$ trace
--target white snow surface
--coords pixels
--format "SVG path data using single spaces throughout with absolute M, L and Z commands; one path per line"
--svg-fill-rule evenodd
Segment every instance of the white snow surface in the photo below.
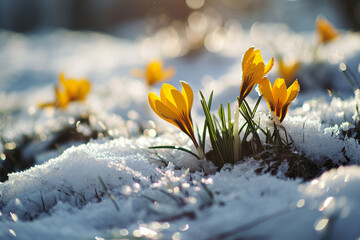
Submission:
M 349 96 L 350 85 L 338 70 L 338 64 L 343 61 L 356 72 L 360 57 L 359 34 L 343 32 L 342 38 L 319 49 L 319 71 L 313 76 L 308 72 L 315 71 L 311 61 L 311 46 L 315 38 L 309 33 L 292 33 L 286 26 L 257 24 L 249 31 L 225 39 L 224 49 L 216 53 L 203 52 L 192 58 L 182 57 L 164 60 L 166 66 L 174 65 L 178 74 L 169 82 L 179 88 L 178 80 L 185 80 L 192 86 L 195 96 L 193 111 L 193 121 L 202 127 L 203 119 L 197 91 L 202 90 L 206 96 L 214 89 L 214 106 L 235 101 L 241 82 L 241 56 L 250 45 L 260 48 L 266 62 L 272 55 L 268 42 L 272 33 L 276 50 L 290 58 L 297 56 L 307 65 L 300 71 L 300 83 L 310 89 L 316 74 L 319 85 L 326 80 L 338 91 L 344 91 L 344 95 L 329 98 L 326 91 L 316 87 L 299 95 L 290 108 L 284 124 L 294 143 L 294 148 L 319 163 L 330 158 L 336 163 L 343 163 L 348 158 L 351 165 L 327 171 L 310 182 L 286 179 L 281 173 L 276 176 L 254 174 L 259 164 L 254 159 L 232 166 L 225 166 L 220 172 L 205 176 L 201 168 L 210 163 L 198 161 L 191 154 L 171 149 L 149 150 L 148 146 L 165 145 L 178 145 L 195 150 L 187 136 L 154 115 L 147 104 L 147 89 L 142 80 L 130 77 L 131 68 L 145 66 L 149 53 L 142 53 L 143 40 L 131 41 L 102 34 L 61 30 L 25 35 L 0 31 L 0 70 L 1 134 L 4 139 L 15 142 L 27 133 L 51 138 L 51 133 L 73 123 L 76 117 L 84 113 L 89 114 L 94 128 L 102 129 L 104 125 L 114 139 L 92 140 L 88 143 L 76 142 L 60 146 L 61 150 L 36 155 L 36 165 L 28 170 L 9 174 L 9 179 L 0 184 L 0 239 L 117 239 L 126 239 L 133 235 L 157 239 L 360 239 L 360 154 L 359 143 L 354 139 L 341 137 L 341 131 L 352 128 L 360 93 Z M 66 110 L 36 110 L 36 104 L 53 100 L 53 87 L 60 71 L 65 71 L 66 75 L 78 77 L 88 76 L 92 83 L 92 90 L 85 104 L 74 103 Z M 262 126 L 269 124 L 267 107 L 263 100 L 256 117 Z M 155 138 L 150 134 L 139 135 L 139 124 L 158 133 Z M 163 57 L 161 48 L 153 48 L 151 57 Z M 247 97 L 251 106 L 256 100 L 256 92 Z M 29 152 L 34 153 L 45 141 L 30 147 Z M 273 69 L 269 77 L 274 80 L 277 72 Z M 86 126 L 78 126 L 78 131 L 87 132 Z M 302 51 L 293 48 L 304 42 Z M 105 184 L 108 191 L 102 187 L 99 176 Z M 160 85 L 151 90 L 158 93 Z M 113 201 L 120 207 L 117 211 Z

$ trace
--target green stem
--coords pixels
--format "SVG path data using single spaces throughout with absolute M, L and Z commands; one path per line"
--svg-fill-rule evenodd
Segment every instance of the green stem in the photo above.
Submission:
M 233 129 L 234 143 L 234 162 L 237 162 L 239 158 L 239 145 L 240 141 L 239 128 L 239 105 L 238 101 L 236 101 L 235 114 L 234 125 Z

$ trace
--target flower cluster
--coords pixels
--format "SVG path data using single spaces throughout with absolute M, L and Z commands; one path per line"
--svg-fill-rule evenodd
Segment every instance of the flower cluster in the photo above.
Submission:
M 38 108 L 50 107 L 54 107 L 64 109 L 68 106 L 70 102 L 81 101 L 85 101 L 86 97 L 90 91 L 91 87 L 91 83 L 86 79 L 82 79 L 66 78 L 64 74 L 60 72 L 59 77 L 59 84 L 54 88 L 55 92 L 55 96 L 56 98 L 54 102 L 39 104 Z
M 145 79 L 147 85 L 151 87 L 160 82 L 163 82 L 173 77 L 175 73 L 175 69 L 171 67 L 164 69 L 163 66 L 163 62 L 160 60 L 151 60 L 147 65 L 145 69 L 146 70 L 140 69 L 134 69 L 132 70 L 132 74 L 134 77 L 141 78 Z
M 253 89 L 254 85 L 259 84 L 260 92 L 266 101 L 269 107 L 270 111 L 274 112 L 277 117 L 279 117 L 280 123 L 284 120 L 289 106 L 291 102 L 295 99 L 299 91 L 299 85 L 297 80 L 287 89 L 284 78 L 279 78 L 275 80 L 273 87 L 272 88 L 269 79 L 265 75 L 270 71 L 273 65 L 274 60 L 271 58 L 268 64 L 265 66 L 260 50 L 254 50 L 254 47 L 250 47 L 246 52 L 243 58 L 242 64 L 243 72 L 243 81 L 240 88 L 239 107 L 245 98 L 251 91 Z
M 260 50 L 250 47 L 245 53 L 242 60 L 242 70 L 243 68 L 242 82 L 238 99 L 238 110 L 236 108 L 235 121 L 231 123 L 231 117 L 230 104 L 228 104 L 228 120 L 226 120 L 226 115 L 222 104 L 219 111 L 220 122 L 211 115 L 210 110 L 212 94 L 208 103 L 206 102 L 202 93 L 200 92 L 202 98 L 201 102 L 205 116 L 205 121 L 203 137 L 198 134 L 200 144 L 196 141 L 191 114 L 191 108 L 193 104 L 193 92 L 190 86 L 186 83 L 181 81 L 182 88 L 181 92 L 169 84 L 163 84 L 160 93 L 160 97 L 154 93 L 150 92 L 148 97 L 150 105 L 154 112 L 161 118 L 177 127 L 190 137 L 199 154 L 198 158 L 201 159 L 205 157 L 204 150 L 205 146 L 204 141 L 207 127 L 214 153 L 208 152 L 206 157 L 213 155 L 217 159 L 215 164 L 220 168 L 227 162 L 233 163 L 237 162 L 244 152 L 239 147 L 240 144 L 246 145 L 246 136 L 251 132 L 256 139 L 258 147 L 254 148 L 254 153 L 265 150 L 255 130 L 259 127 L 253 122 L 253 118 L 261 98 L 252 111 L 245 100 L 256 84 L 259 84 L 259 88 L 263 98 L 265 99 L 272 114 L 278 117 L 274 122 L 282 122 L 286 115 L 291 102 L 295 99 L 298 94 L 300 86 L 296 79 L 288 88 L 284 78 L 277 78 L 272 86 L 266 75 L 272 69 L 274 62 L 273 58 L 265 65 Z M 246 121 L 248 126 L 242 144 L 239 139 L 240 131 L 238 125 L 239 111 Z M 273 136 L 279 136 L 279 132 Z M 184 150 L 174 146 L 173 147 L 177 149 Z M 160 146 L 151 148 L 159 148 Z M 170 146 L 162 146 L 168 148 Z
M 316 21 L 316 29 L 319 37 L 319 41 L 324 44 L 334 40 L 339 36 L 339 34 L 332 24 L 324 18 L 322 17 L 318 17 Z

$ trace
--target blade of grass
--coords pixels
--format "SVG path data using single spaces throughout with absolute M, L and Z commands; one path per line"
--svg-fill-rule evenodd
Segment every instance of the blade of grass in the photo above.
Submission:
M 224 132 L 226 128 L 225 112 L 222 104 L 221 103 L 219 110 L 218 109 L 219 113 L 219 117 L 221 122 L 221 128 L 222 132 Z
M 115 198 L 114 196 L 107 187 L 104 182 L 100 176 L 98 176 L 98 179 L 104 189 L 105 193 L 106 192 L 113 203 L 113 204 L 117 211 L 120 211 L 120 209 L 116 201 L 115 202 Z
M 203 145 L 202 139 L 200 133 L 197 123 L 196 125 L 196 130 L 199 143 L 200 148 L 204 150 Z
M 262 98 L 262 96 L 259 96 L 259 97 L 252 112 L 252 118 L 253 118 L 256 112 Z
M 177 146 L 173 146 L 166 145 L 162 146 L 156 146 L 148 147 L 148 149 L 163 149 L 161 148 L 167 149 L 171 149 L 180 150 L 188 153 L 194 156 L 198 159 L 200 159 L 200 157 L 191 151 L 182 147 Z
M 254 126 L 255 125 L 256 127 L 256 125 L 253 121 L 249 114 L 248 110 L 245 105 L 241 104 L 243 105 L 241 107 L 242 111 L 240 111 L 240 112 L 247 122 L 248 123 L 248 127 L 246 130 L 246 136 L 244 136 L 244 139 L 246 139 L 249 133 L 250 130 L 252 134 L 256 141 L 258 146 L 260 149 L 260 151 L 263 151 L 264 149 L 261 142 L 260 138 Z M 245 99 L 243 102 L 245 102 L 246 103 Z
M 231 109 L 230 102 L 228 102 L 228 107 L 227 105 L 228 109 L 228 117 L 227 115 L 228 119 L 228 128 L 229 132 L 232 130 L 231 127 L 232 126 L 231 121 Z
M 238 101 L 236 101 L 235 113 L 235 117 L 233 127 L 234 145 L 234 162 L 237 162 L 239 159 L 239 152 L 240 138 L 239 134 L 240 134 L 238 129 L 239 125 L 239 112 Z M 229 113 L 229 118 L 231 117 Z M 230 110 L 229 104 L 228 107 Z M 240 146 L 240 151 L 241 151 L 241 147 Z M 241 153 L 240 152 L 240 157 L 241 155 Z
M 220 153 L 220 148 L 218 144 L 219 138 L 218 140 L 217 131 L 215 127 L 214 121 L 211 115 L 209 107 L 206 103 L 206 101 L 201 91 L 200 90 L 201 98 L 202 96 L 201 102 L 205 115 L 210 137 L 211 142 L 216 158 L 218 159 L 224 164 L 225 162 L 223 158 Z
M 202 143 L 201 147 L 202 147 L 204 154 L 205 152 L 205 141 L 206 137 L 207 123 L 207 119 L 206 117 L 204 121 L 203 132 L 202 139 Z M 212 101 L 213 95 L 213 91 L 212 91 L 209 98 L 207 106 L 208 106 L 210 110 L 211 108 Z M 205 100 L 202 93 L 200 92 L 201 95 L 203 100 Z

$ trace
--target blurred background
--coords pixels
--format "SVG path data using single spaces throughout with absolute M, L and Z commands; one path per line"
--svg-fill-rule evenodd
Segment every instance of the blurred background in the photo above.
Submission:
M 337 65 L 344 61 L 351 69 L 358 69 L 359 58 L 357 58 L 360 41 L 354 36 L 349 35 L 333 45 L 318 49 L 315 55 L 313 46 L 316 42 L 315 21 L 318 16 L 323 16 L 345 35 L 349 30 L 356 31 L 360 30 L 360 0 L 100 0 L 0 0 L 0 88 L 6 91 L 20 91 L 47 83 L 57 83 L 57 73 L 65 71 L 72 76 L 87 76 L 94 82 L 130 75 L 131 69 L 137 66 L 143 66 L 150 60 L 158 58 L 165 60 L 168 66 L 175 66 L 177 72 L 174 79 L 183 79 L 198 84 L 193 87 L 200 88 L 232 71 L 231 66 L 240 61 L 243 53 L 252 44 L 261 50 L 265 60 L 272 56 L 284 58 L 289 64 L 299 60 L 303 66 L 299 71 L 297 77 L 302 80 L 302 90 L 308 89 L 307 82 L 313 87 L 314 78 L 324 90 L 336 88 L 330 79 L 344 78 Z M 241 68 L 234 66 L 237 70 L 228 76 L 229 82 L 235 82 L 241 74 Z M 317 65 L 311 70 L 315 56 L 321 58 L 316 60 L 327 64 Z M 348 85 L 343 84 L 345 88 L 351 89 Z M 202 70 L 206 66 L 206 71 Z
M 219 14 L 223 23 L 230 19 L 238 20 L 244 28 L 248 28 L 255 22 L 280 22 L 288 24 L 290 28 L 296 31 L 309 31 L 314 29 L 314 21 L 319 14 L 323 15 L 338 28 L 356 30 L 360 30 L 360 0 L 354 0 L 236 0 L 101 0 L 31 0 L 0 0 L 0 28 L 18 32 L 26 32 L 52 28 L 64 28 L 78 30 L 87 30 L 104 32 L 127 37 L 136 36 L 135 30 L 150 33 L 155 29 L 167 25 L 174 21 L 186 21 L 193 11 L 213 11 Z M 120 28 L 125 25 L 133 28 Z

